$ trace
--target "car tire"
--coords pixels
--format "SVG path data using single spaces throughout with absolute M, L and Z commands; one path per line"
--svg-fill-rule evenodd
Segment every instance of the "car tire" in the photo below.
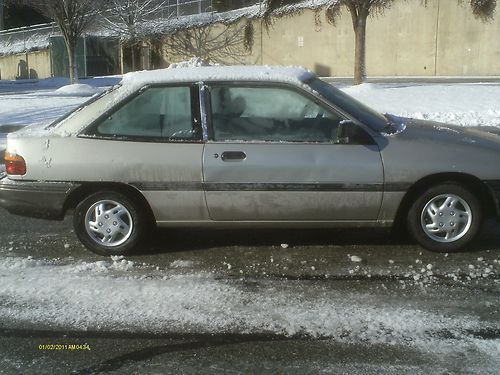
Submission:
M 81 201 L 77 206 L 75 210 L 73 223 L 76 234 L 85 247 L 97 254 L 106 256 L 113 255 L 122 255 L 129 254 L 135 250 L 140 243 L 145 232 L 146 220 L 139 205 L 127 196 L 121 193 L 109 191 L 102 191 L 93 194 Z
M 474 239 L 479 231 L 483 217 L 481 204 L 471 191 L 457 183 L 444 183 L 429 188 L 417 197 L 408 211 L 407 224 L 409 233 L 420 245 L 429 250 L 439 252 L 451 252 L 460 250 Z

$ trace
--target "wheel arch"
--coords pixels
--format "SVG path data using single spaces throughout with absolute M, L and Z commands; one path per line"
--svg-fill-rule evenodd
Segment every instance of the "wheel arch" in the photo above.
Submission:
M 84 183 L 70 193 L 64 202 L 63 211 L 64 215 L 69 210 L 73 209 L 83 200 L 87 197 L 95 193 L 102 191 L 110 191 L 123 194 L 137 203 L 143 208 L 143 213 L 150 225 L 155 225 L 155 217 L 152 209 L 149 203 L 142 193 L 136 188 L 125 183 L 103 182 L 90 182 L 88 183 Z
M 398 207 L 394 222 L 394 226 L 401 228 L 405 226 L 406 216 L 410 207 L 417 197 L 430 187 L 440 184 L 449 183 L 453 183 L 461 185 L 468 189 L 477 196 L 483 210 L 485 217 L 491 217 L 497 215 L 497 207 L 494 195 L 485 183 L 475 176 L 464 173 L 440 173 L 427 176 L 414 183 L 407 191 Z

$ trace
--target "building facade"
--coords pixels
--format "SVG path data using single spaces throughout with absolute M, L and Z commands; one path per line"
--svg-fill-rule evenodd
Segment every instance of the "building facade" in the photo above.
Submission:
M 475 18 L 467 5 L 459 5 L 455 0 L 435 0 L 424 7 L 420 1 L 398 1 L 382 15 L 368 18 L 367 35 L 367 74 L 372 77 L 383 76 L 434 76 L 483 77 L 500 76 L 500 16 L 486 23 Z M 296 15 L 279 18 L 268 28 L 259 16 L 259 4 L 241 10 L 237 17 L 233 17 L 233 13 L 210 26 L 200 26 L 196 15 L 176 16 L 174 21 L 188 28 L 198 25 L 199 33 L 191 32 L 192 44 L 196 45 L 196 38 L 204 32 L 213 35 L 222 35 L 219 51 L 217 45 L 190 51 L 173 50 L 166 33 L 163 37 L 156 32 L 141 44 L 141 65 L 135 69 L 147 69 L 165 67 L 172 63 L 200 54 L 212 62 L 231 64 L 300 65 L 315 71 L 319 76 L 349 77 L 353 75 L 354 65 L 354 35 L 350 15 L 345 9 L 335 26 L 327 22 L 324 11 L 306 9 Z M 37 78 L 64 75 L 64 69 L 54 68 L 62 64 L 59 57 L 54 61 L 54 42 L 43 43 L 35 36 L 19 41 L 17 50 L 2 42 L 6 34 L 0 33 L 0 74 L 2 79 L 27 78 L 20 75 L 20 61 L 24 60 L 27 66 L 28 77 L 32 78 L 30 72 L 34 71 Z M 126 61 L 127 52 L 115 45 L 104 50 L 114 50 L 116 54 L 93 55 L 90 70 L 87 56 L 80 64 L 80 75 L 108 74 L 127 71 L 131 66 Z M 252 42 L 249 47 L 247 38 L 238 37 L 238 33 L 247 33 L 251 23 Z M 92 51 L 101 51 L 99 37 L 92 37 Z M 172 38 L 180 38 L 181 34 L 173 34 Z M 165 23 L 172 23 L 172 19 L 165 19 Z M 109 64 L 105 69 L 100 63 Z

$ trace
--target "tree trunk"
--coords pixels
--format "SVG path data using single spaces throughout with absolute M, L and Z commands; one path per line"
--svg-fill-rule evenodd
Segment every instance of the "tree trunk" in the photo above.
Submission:
M 71 40 L 66 40 L 67 53 L 68 53 L 69 72 L 70 84 L 74 84 L 77 81 L 78 77 L 77 69 L 76 54 L 76 39 L 75 41 Z
M 366 26 L 367 18 L 368 14 L 365 15 L 360 15 L 354 20 L 353 18 L 353 25 L 355 36 L 355 55 L 354 78 L 354 84 L 358 85 L 364 82 L 366 78 Z
M 131 68 L 134 73 L 136 70 L 136 48 L 135 44 L 132 44 L 131 47 Z
M 124 47 L 122 43 L 120 43 L 119 46 L 119 52 L 120 70 L 120 74 L 122 74 L 122 76 L 125 72 L 125 66 L 124 51 Z

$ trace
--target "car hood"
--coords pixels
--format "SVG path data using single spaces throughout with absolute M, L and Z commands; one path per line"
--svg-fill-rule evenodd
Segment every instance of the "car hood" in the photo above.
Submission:
M 384 135 L 389 138 L 398 138 L 402 140 L 413 140 L 416 142 L 424 142 L 429 141 L 433 143 L 444 143 L 448 148 L 451 144 L 467 146 L 476 146 L 479 148 L 485 148 L 500 151 L 500 128 L 484 127 L 467 127 L 454 125 L 432 121 L 412 119 L 411 118 L 393 117 L 393 129 L 388 133 Z
M 500 179 L 500 135 L 489 132 L 485 129 L 469 128 L 428 121 L 391 117 L 392 127 L 388 132 L 380 137 L 378 141 L 384 165 L 385 178 L 387 182 L 416 181 L 427 176 L 444 173 L 458 173 L 471 175 L 483 180 L 491 179 L 496 180 Z

